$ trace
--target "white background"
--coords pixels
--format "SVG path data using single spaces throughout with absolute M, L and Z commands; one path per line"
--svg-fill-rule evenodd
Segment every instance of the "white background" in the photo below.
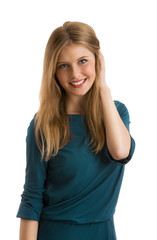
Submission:
M 129 110 L 131 121 L 131 133 L 136 141 L 136 150 L 133 158 L 129 164 L 127 165 L 115 216 L 115 223 L 118 240 L 140 240 L 157 239 L 157 233 L 156 229 L 157 225 L 157 196 L 156 192 L 157 186 L 157 166 L 156 141 L 157 129 L 156 125 L 157 119 L 156 108 L 157 102 L 157 24 L 157 12 L 156 1 L 150 0 L 121 0 L 95 1 L 87 0 L 45 1 L 29 0 L 25 1 L 19 0 L 9 1 L 5 0 L 0 2 L 0 110 L 1 117 L 0 132 L 1 140 L 0 144 L 1 148 L 0 189 L 1 193 L 0 201 L 1 230 L 0 233 L 0 239 L 18 239 L 19 231 L 19 224 L 20 220 L 15 218 L 20 201 L 20 196 L 23 190 L 25 165 L 25 139 L 28 126 L 39 106 L 39 91 L 41 82 L 43 59 L 46 43 L 52 31 L 61 25 L 66 21 L 81 21 L 91 25 L 94 29 L 101 44 L 101 50 L 104 54 L 106 67 L 106 80 L 112 92 L 113 99 L 119 100 L 125 104 Z

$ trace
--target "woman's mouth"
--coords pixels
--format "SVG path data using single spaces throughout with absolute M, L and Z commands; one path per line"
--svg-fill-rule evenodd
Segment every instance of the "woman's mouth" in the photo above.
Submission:
M 84 79 L 82 79 L 78 81 L 70 82 L 70 85 L 75 88 L 82 87 L 86 81 L 88 79 L 86 78 Z

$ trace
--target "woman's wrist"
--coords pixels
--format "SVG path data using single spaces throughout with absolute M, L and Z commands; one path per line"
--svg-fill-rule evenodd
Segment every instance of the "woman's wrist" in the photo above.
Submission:
M 104 95 L 111 95 L 111 91 L 109 87 L 106 85 L 104 85 L 104 86 L 100 88 L 100 95 L 104 97 Z

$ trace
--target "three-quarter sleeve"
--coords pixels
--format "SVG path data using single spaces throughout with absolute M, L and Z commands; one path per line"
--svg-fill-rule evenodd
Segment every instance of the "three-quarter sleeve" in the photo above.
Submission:
M 115 101 L 115 103 L 117 110 L 118 111 L 121 118 L 124 124 L 128 130 L 129 132 L 130 133 L 130 118 L 128 110 L 124 104 L 118 101 Z M 111 155 L 107 147 L 107 144 L 105 144 L 105 149 L 104 147 L 105 153 L 105 154 L 109 160 L 116 162 L 114 163 L 119 163 L 124 164 L 128 163 L 131 159 L 133 155 L 135 148 L 135 142 L 131 134 L 130 135 L 131 141 L 131 145 L 129 155 L 128 154 L 127 158 L 119 160 L 114 160 Z
M 47 174 L 47 164 L 48 163 L 43 160 L 42 160 L 40 151 L 37 146 L 35 138 L 34 123 L 34 117 L 32 121 L 31 121 L 27 131 L 26 144 L 26 160 L 25 179 L 24 190 L 21 196 L 21 201 L 18 212 L 17 213 L 17 217 L 25 219 L 35 220 L 39 221 L 43 206 L 43 194 L 45 189 L 45 185 Z

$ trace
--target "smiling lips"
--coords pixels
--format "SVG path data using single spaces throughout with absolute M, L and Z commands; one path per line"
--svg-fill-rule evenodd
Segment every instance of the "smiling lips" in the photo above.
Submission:
M 82 87 L 84 84 L 87 78 L 83 79 L 82 79 L 78 81 L 70 82 L 71 86 L 76 87 Z

